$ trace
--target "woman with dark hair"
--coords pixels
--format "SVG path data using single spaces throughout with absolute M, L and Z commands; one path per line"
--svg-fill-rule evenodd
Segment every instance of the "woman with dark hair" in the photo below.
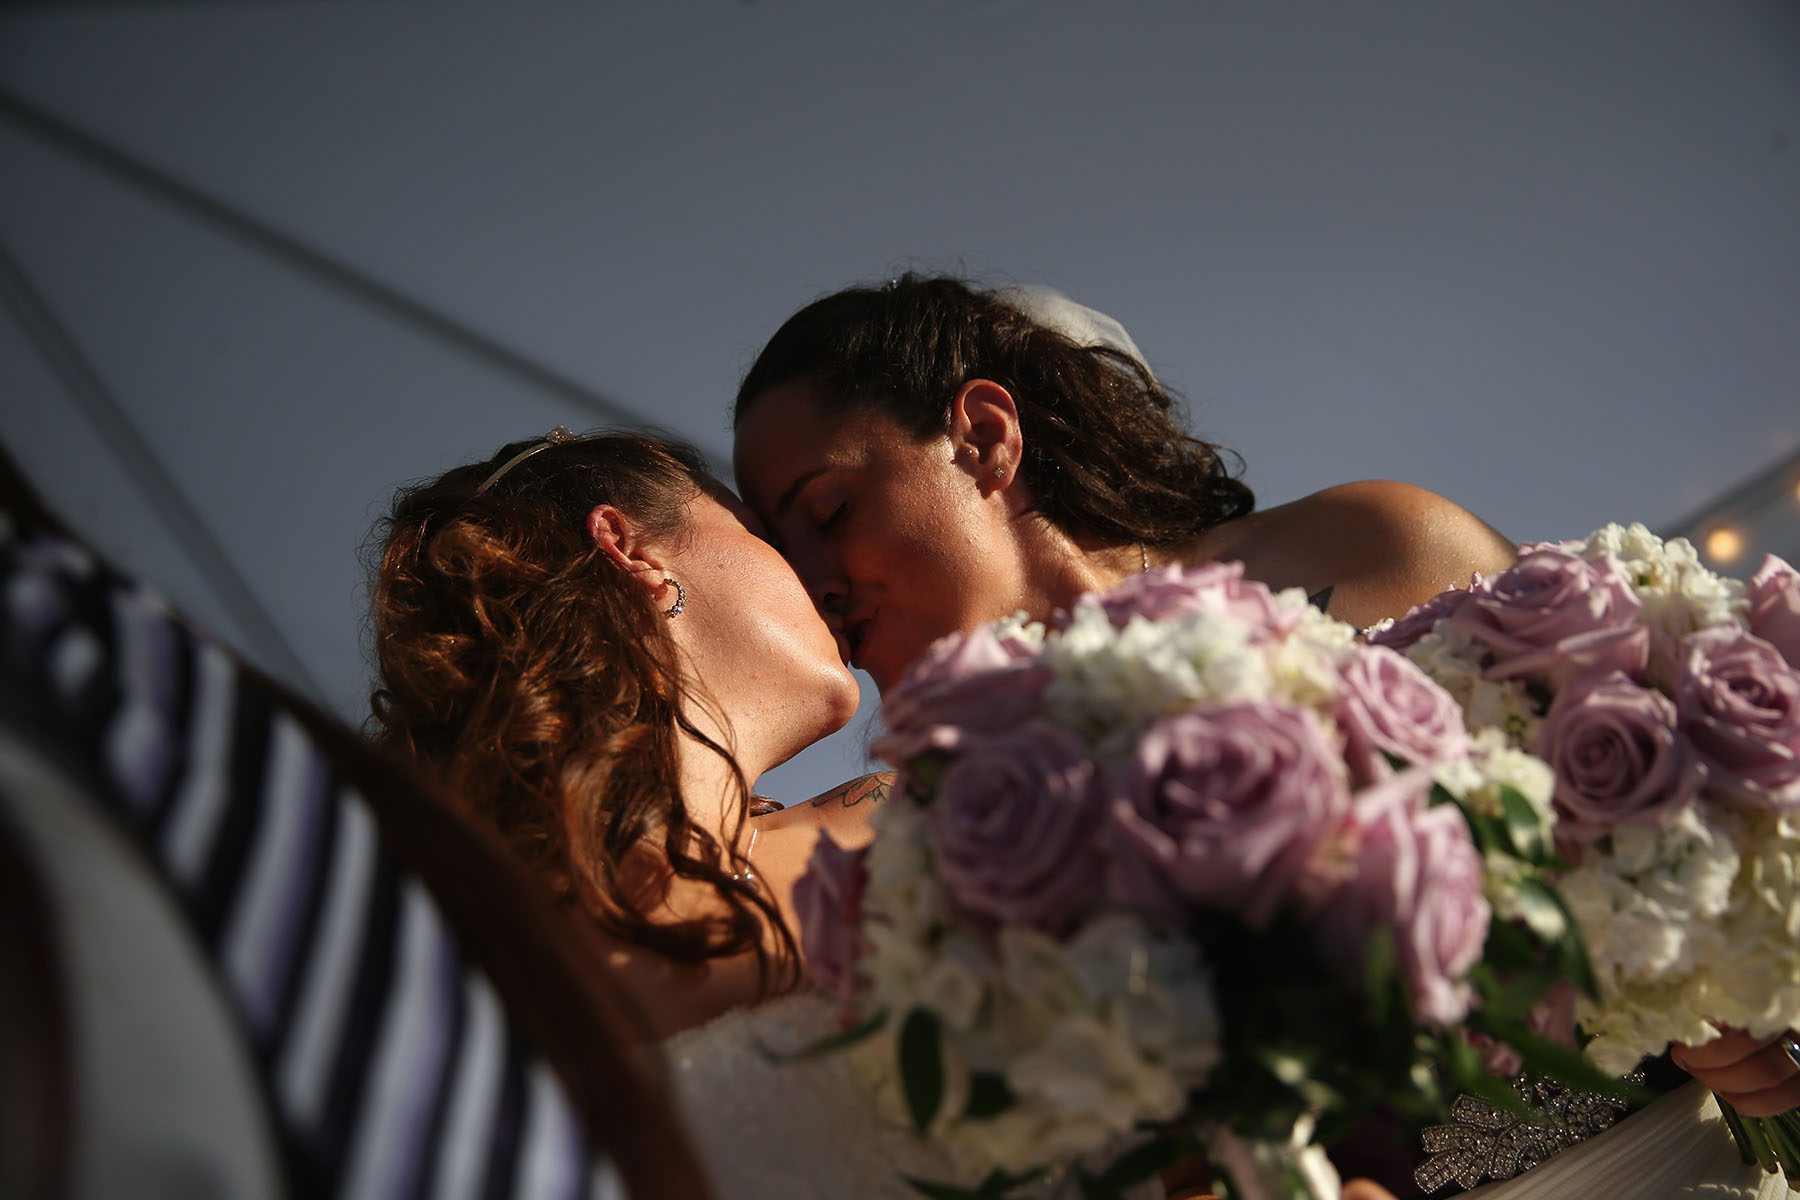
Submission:
M 1037 617 L 1152 565 L 1240 559 L 1248 576 L 1278 588 L 1301 586 L 1342 619 L 1363 626 L 1400 614 L 1445 586 L 1510 563 L 1513 546 L 1467 511 L 1423 489 L 1386 481 L 1343 485 L 1261 513 L 1226 452 L 1183 431 L 1173 399 L 1117 323 L 1043 288 L 978 289 L 960 280 L 907 275 L 882 287 L 846 289 L 801 309 L 771 337 L 739 388 L 735 408 L 737 481 L 825 610 L 842 616 L 852 659 L 885 689 L 936 638 L 1021 609 Z
M 1363 628 L 1397 616 L 1448 587 L 1511 565 L 1516 547 L 1465 509 L 1424 489 L 1392 482 L 1347 483 L 1262 512 L 1225 451 L 1182 430 L 1173 399 L 1117 322 L 1045 288 L 978 288 L 960 279 L 908 274 L 883 286 L 847 288 L 806 306 L 784 323 L 759 354 L 738 390 L 734 411 L 736 480 L 824 612 L 841 619 L 849 657 L 886 691 L 935 639 L 1021 610 L 1038 619 L 1154 565 L 1240 561 L 1247 576 L 1277 589 L 1299 587 L 1336 617 Z M 1782 1038 L 1757 1043 L 1735 1035 L 1678 1058 L 1727 1099 L 1782 1108 L 1799 1082 Z M 1720 1129 L 1709 1129 L 1691 1164 L 1708 1186 L 1735 1170 L 1736 1157 Z M 1579 1169 L 1572 1158 L 1507 1195 L 1559 1194 L 1564 1170 L 1606 1169 L 1604 1151 Z M 1786 1189 L 1751 1172 L 1750 1195 Z M 1685 1194 L 1659 1174 L 1653 1194 Z M 1702 1126 L 1677 1115 L 1672 1124 L 1690 1132 Z

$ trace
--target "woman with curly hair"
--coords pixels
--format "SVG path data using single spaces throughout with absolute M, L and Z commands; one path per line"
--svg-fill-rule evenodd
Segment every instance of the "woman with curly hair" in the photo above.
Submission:
M 791 889 L 822 829 L 849 843 L 864 839 L 861 807 L 821 803 L 753 818 L 749 785 L 758 775 L 848 722 L 858 693 L 832 633 L 751 516 L 686 447 L 632 433 L 577 437 L 559 429 L 546 439 L 507 444 L 488 459 L 401 490 L 382 526 L 372 585 L 373 632 L 379 684 L 372 697 L 374 737 L 420 765 L 454 803 L 497 828 L 554 897 L 586 913 L 612 939 L 614 964 L 660 1033 L 667 1034 L 796 986 L 800 976 L 787 907 Z

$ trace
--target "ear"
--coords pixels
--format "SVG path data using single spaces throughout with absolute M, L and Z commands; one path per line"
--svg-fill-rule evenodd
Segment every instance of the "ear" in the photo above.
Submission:
M 1016 404 L 1009 391 L 995 381 L 977 378 L 962 384 L 952 402 L 949 435 L 961 459 L 971 465 L 983 483 L 997 489 L 1009 486 L 1016 477 L 1022 459 L 1023 441 Z
M 600 552 L 625 570 L 639 576 L 647 583 L 657 588 L 662 586 L 663 570 L 661 556 L 644 542 L 627 516 L 612 505 L 602 504 L 589 511 L 586 523 L 587 530 Z

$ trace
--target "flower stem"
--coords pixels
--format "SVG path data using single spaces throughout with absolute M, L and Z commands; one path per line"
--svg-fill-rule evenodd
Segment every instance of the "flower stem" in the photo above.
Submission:
M 1764 1129 L 1765 1119 L 1754 1118 L 1744 1119 L 1722 1099 L 1717 1099 L 1722 1114 L 1728 1114 L 1728 1123 L 1739 1140 L 1740 1148 L 1748 1154 L 1747 1161 L 1756 1161 L 1766 1172 L 1773 1173 L 1781 1169 L 1781 1165 Z

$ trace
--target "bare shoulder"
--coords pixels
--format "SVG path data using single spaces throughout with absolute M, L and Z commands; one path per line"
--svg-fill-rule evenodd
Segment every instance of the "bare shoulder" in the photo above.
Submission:
M 894 774 L 890 772 L 876 772 L 850 780 L 811 799 L 808 803 L 815 808 L 830 806 L 845 808 L 855 807 L 865 803 L 877 803 L 888 798 L 894 781 Z
M 853 847 L 866 844 L 873 835 L 867 822 L 873 810 L 889 796 L 895 778 L 892 772 L 877 772 L 850 780 L 804 802 L 787 806 L 783 810 L 758 819 L 757 824 L 764 830 L 783 830 L 801 827 L 818 829 L 827 832 L 841 845 Z
M 1400 614 L 1449 586 L 1466 584 L 1474 572 L 1497 572 L 1512 561 L 1515 545 L 1469 510 L 1427 489 L 1396 481 L 1360 481 L 1332 487 L 1230 524 L 1241 528 L 1205 547 L 1208 557 L 1242 558 L 1248 574 L 1278 588 L 1298 586 L 1312 593 L 1331 587 L 1328 612 L 1360 627 Z

